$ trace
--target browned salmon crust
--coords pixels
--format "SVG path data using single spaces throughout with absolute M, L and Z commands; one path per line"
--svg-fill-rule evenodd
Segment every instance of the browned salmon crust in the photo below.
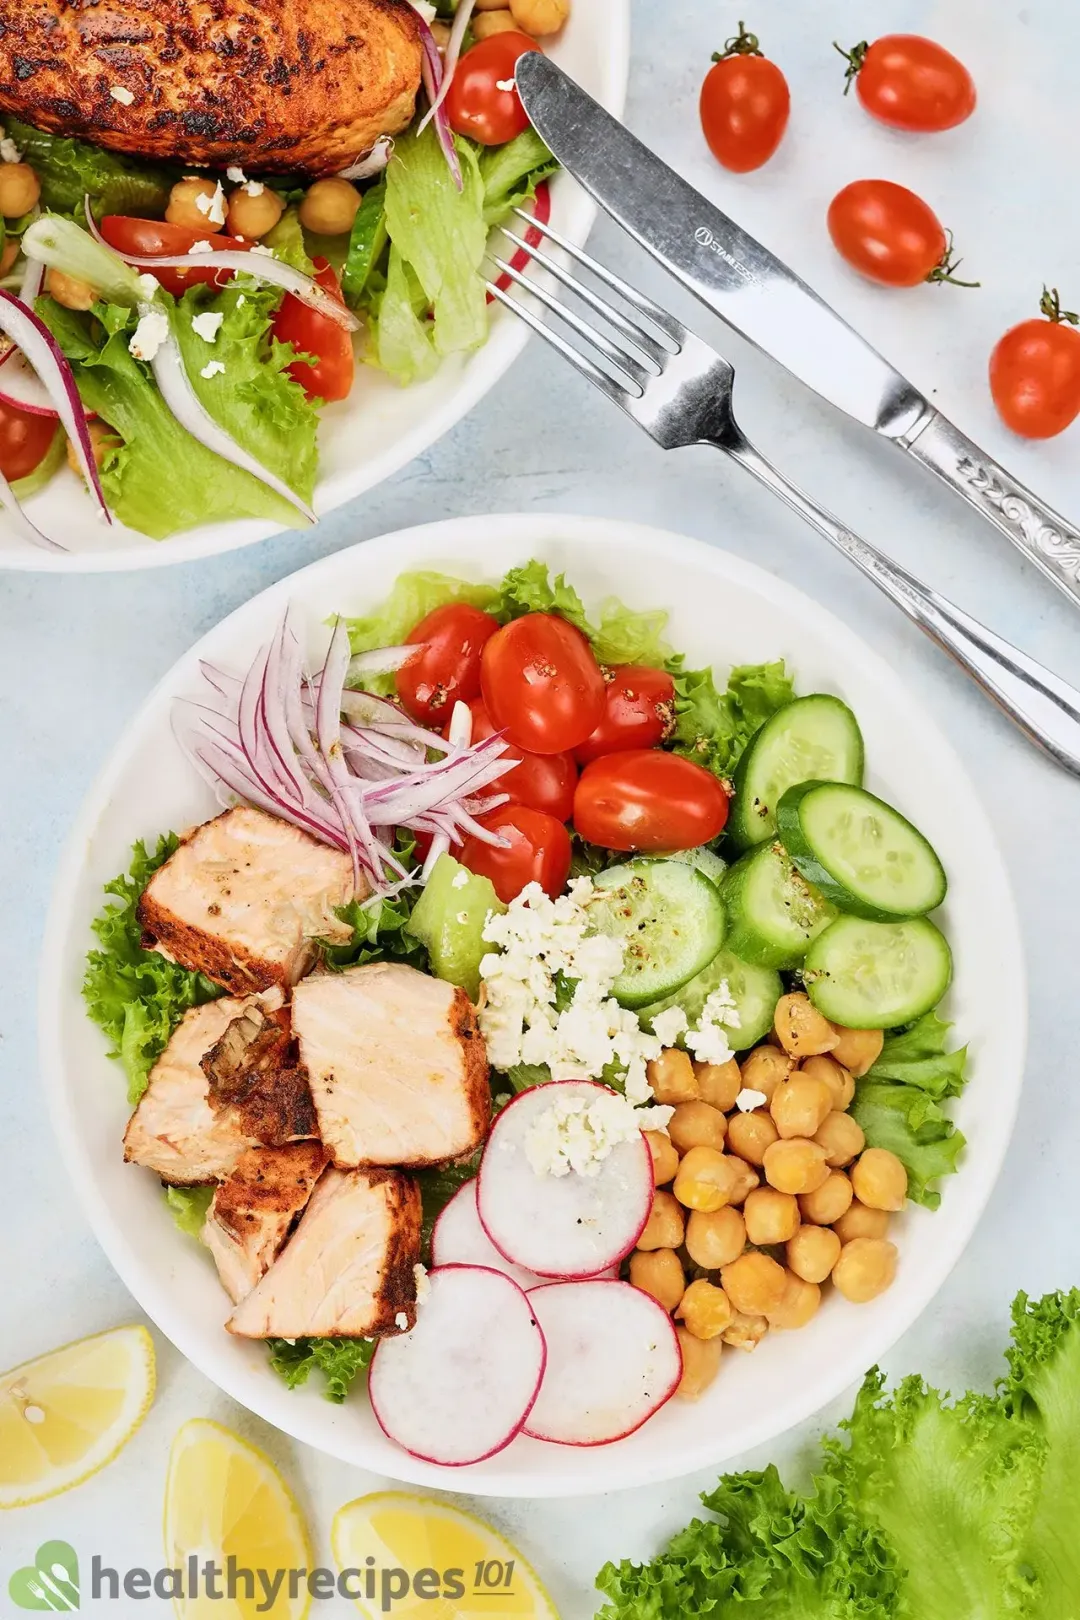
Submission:
M 472 1141 L 458 1156 L 459 1160 L 467 1158 L 485 1140 L 491 1121 L 492 1094 L 486 1044 L 480 1030 L 477 1009 L 463 989 L 456 987 L 450 1018 L 452 1030 L 461 1046 L 464 1058 L 463 1089 L 470 1115 Z
M 203 1231 L 203 1240 L 214 1256 L 223 1285 L 235 1302 L 244 1297 L 258 1282 L 280 1252 L 295 1221 L 307 1203 L 313 1189 L 327 1162 L 322 1144 L 308 1140 L 281 1147 L 251 1149 L 242 1155 L 230 1176 L 217 1187 Z
M 104 148 L 183 165 L 244 165 L 256 172 L 334 173 L 344 168 L 380 136 L 404 130 L 412 119 L 421 75 L 422 50 L 417 15 L 407 0 L 9 0 L 0 7 L 0 108 L 42 129 L 88 138 Z
M 318 1136 L 317 1120 L 306 1074 L 296 1066 L 288 1010 L 283 1008 L 267 1016 L 256 1005 L 233 1021 L 199 1064 L 208 1080 L 208 1101 L 212 1111 L 230 1110 L 244 1131 L 263 1144 L 280 1145 Z

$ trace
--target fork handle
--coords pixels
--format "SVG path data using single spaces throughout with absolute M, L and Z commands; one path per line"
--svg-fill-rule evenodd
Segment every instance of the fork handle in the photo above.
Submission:
M 850 559 L 885 594 L 936 643 L 949 653 L 1027 736 L 1069 772 L 1080 777 L 1080 692 L 949 601 L 848 529 L 786 478 L 740 434 L 736 439 L 713 443 L 740 463 Z

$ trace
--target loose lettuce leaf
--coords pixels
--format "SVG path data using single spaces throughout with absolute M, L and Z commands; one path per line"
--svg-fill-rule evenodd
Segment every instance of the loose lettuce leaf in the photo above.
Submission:
M 940 1203 L 940 1194 L 935 1184 L 940 1178 L 956 1172 L 958 1159 L 966 1140 L 931 1095 L 917 1087 L 875 1080 L 868 1076 L 859 1081 L 850 1112 L 862 1128 L 869 1144 L 892 1151 L 902 1160 L 908 1172 L 908 1195 L 913 1201 L 935 1210 Z
M 107 904 L 91 926 L 101 948 L 89 951 L 82 990 L 90 1018 L 106 1033 L 112 1044 L 111 1057 L 120 1057 L 128 1080 L 128 1100 L 133 1106 L 145 1091 L 148 1073 L 184 1014 L 192 1007 L 217 997 L 223 992 L 209 980 L 141 947 L 141 928 L 136 916 L 136 905 L 150 877 L 178 847 L 179 838 L 171 832 L 159 838 L 151 853 L 141 840 L 134 845 L 130 869 L 105 885 L 105 892 L 120 904 Z
M 881 1055 L 868 1073 L 870 1081 L 893 1081 L 917 1087 L 938 1100 L 960 1095 L 964 1087 L 967 1047 L 946 1051 L 951 1022 L 943 1021 L 933 1009 L 905 1030 L 886 1035 Z
M 514 209 L 531 201 L 539 184 L 558 169 L 558 163 L 535 130 L 529 128 L 505 145 L 481 149 L 479 160 L 480 173 L 484 188 L 484 222 L 489 228 L 502 222 Z
M 440 361 L 434 347 L 432 325 L 426 318 L 427 299 L 413 271 L 396 245 L 391 244 L 385 284 L 372 300 L 373 357 L 378 366 L 405 387 L 434 375 Z
M 663 638 L 668 616 L 665 609 L 638 611 L 627 608 L 615 598 L 608 598 L 600 606 L 598 623 L 590 623 L 579 594 L 561 573 L 551 581 L 547 564 L 534 560 L 508 572 L 500 586 L 498 618 L 508 620 L 534 612 L 557 614 L 566 619 L 587 635 L 600 662 L 607 664 L 645 664 L 662 667 L 671 657 L 671 648 Z
M 422 1248 L 425 1260 L 429 1259 L 431 1235 L 438 1216 L 464 1183 L 474 1178 L 479 1171 L 480 1153 L 467 1160 L 436 1169 L 414 1172 L 414 1176 L 420 1187 L 422 1204 Z
M 344 1402 L 355 1379 L 368 1368 L 376 1347 L 375 1339 L 305 1337 L 294 1340 L 272 1338 L 267 1341 L 271 1366 L 291 1390 L 306 1384 L 313 1370 L 317 1369 L 323 1376 L 325 1397 L 336 1404 Z
M 213 1195 L 214 1188 L 210 1186 L 188 1187 L 169 1186 L 165 1190 L 165 1199 L 178 1229 L 188 1236 L 199 1239 Z
M 177 174 L 104 150 L 87 142 L 40 131 L 5 114 L 5 128 L 37 175 L 42 187 L 41 204 L 44 210 L 84 220 L 84 198 L 89 195 L 95 216 L 99 219 L 106 214 L 161 215 L 168 201 L 169 190 Z
M 312 259 L 307 250 L 304 231 L 300 223 L 298 211 L 295 207 L 289 207 L 264 239 L 264 245 L 270 247 L 279 260 L 309 276 L 314 270 Z
M 428 969 L 427 952 L 423 944 L 405 930 L 415 903 L 416 893 L 404 892 L 391 898 L 382 898 L 368 905 L 355 901 L 337 910 L 336 915 L 353 929 L 353 939 L 347 943 L 340 944 L 323 941 L 320 946 L 324 964 L 331 970 L 340 971 L 347 967 L 374 961 L 400 961 L 424 971 Z
M 711 669 L 689 671 L 682 668 L 682 660 L 671 660 L 669 666 L 675 678 L 675 751 L 705 766 L 719 776 L 729 778 L 750 738 L 769 717 L 795 697 L 794 685 L 783 661 L 737 667 L 731 671 L 725 692 L 719 692 Z

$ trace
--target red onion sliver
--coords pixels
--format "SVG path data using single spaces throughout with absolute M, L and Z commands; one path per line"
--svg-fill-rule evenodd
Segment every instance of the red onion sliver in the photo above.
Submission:
M 385 169 L 393 152 L 394 146 L 393 137 L 383 136 L 377 140 L 368 153 L 362 155 L 353 163 L 338 173 L 338 177 L 351 181 L 361 180 L 371 178 Z
M 33 308 L 35 302 L 41 291 L 45 273 L 45 265 L 39 260 L 27 259 L 22 281 L 18 294 L 19 300 L 29 308 Z
M 475 4 L 477 0 L 459 0 L 450 35 L 442 61 L 442 80 L 434 100 L 418 126 L 417 133 L 422 133 L 433 117 L 437 117 L 449 92 L 465 35 Z
M 420 650 L 415 644 L 403 645 L 374 649 L 354 655 L 349 662 L 346 679 L 352 680 L 360 676 L 395 672 Z
M 0 505 L 7 511 L 14 527 L 21 536 L 32 544 L 41 548 L 57 552 L 65 552 L 66 548 L 42 532 L 27 515 L 5 476 L 0 470 Z
M 459 700 L 455 702 L 448 729 L 448 739 L 453 749 L 467 749 L 472 741 L 473 719 L 471 710 L 467 704 Z M 450 833 L 442 832 L 434 836 L 421 871 L 421 881 L 426 883 L 440 857 L 450 849 Z M 473 0 L 463 0 L 458 12 L 465 8 L 471 13 Z
M 434 119 L 437 136 L 456 188 L 460 193 L 464 186 L 460 162 L 445 107 L 438 102 L 443 75 L 442 64 L 437 46 L 429 26 L 423 18 L 418 17 L 423 48 L 422 75 L 425 91 L 432 106 L 438 104 Z

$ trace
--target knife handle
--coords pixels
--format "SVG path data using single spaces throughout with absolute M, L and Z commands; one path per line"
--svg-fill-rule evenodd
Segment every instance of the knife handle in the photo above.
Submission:
M 939 412 L 933 413 L 925 427 L 897 440 L 901 447 L 959 493 L 1023 552 L 1053 583 L 1080 605 L 1080 533 L 1060 515 L 987 455 Z

